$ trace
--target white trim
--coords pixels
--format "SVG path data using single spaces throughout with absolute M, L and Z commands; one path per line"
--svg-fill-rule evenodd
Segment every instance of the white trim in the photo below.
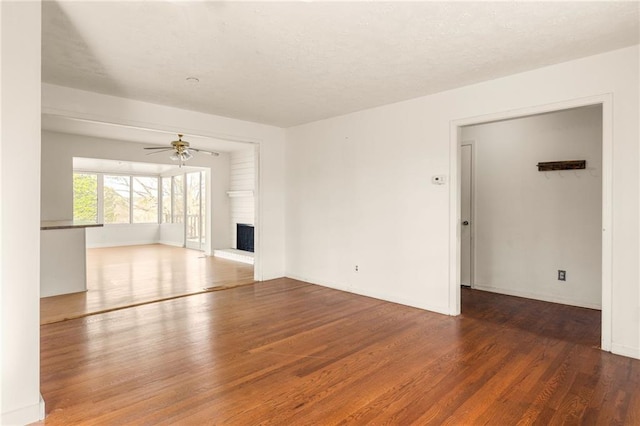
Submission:
M 23 407 L 9 412 L 1 413 L 0 416 L 0 424 L 5 425 L 21 425 L 28 424 L 45 419 L 45 401 L 40 393 L 38 403 Z
M 108 243 L 101 242 L 99 243 L 87 243 L 85 247 L 89 249 L 92 248 L 97 248 L 118 247 L 144 245 L 160 244 L 161 242 L 157 240 L 152 241 L 148 240 L 139 240 L 137 241 L 116 242 Z M 181 245 L 177 247 L 182 247 Z
M 602 303 L 601 346 L 604 351 L 612 351 L 613 281 L 613 196 L 613 94 L 601 95 L 603 128 L 602 143 Z
M 495 293 L 543 301 L 568 305 L 597 310 L 601 310 L 601 306 L 599 304 L 577 301 L 573 299 L 559 297 L 555 295 L 542 294 L 518 290 L 479 285 L 475 285 L 474 289 Z
M 173 241 L 165 240 L 159 240 L 157 243 L 157 244 L 159 244 L 176 247 L 181 248 L 186 248 L 181 243 Z M 156 243 L 152 243 L 152 244 L 156 244 Z
M 614 343 L 611 348 L 611 352 L 616 354 L 633 358 L 640 359 L 640 348 L 616 344 Z
M 261 222 L 262 214 L 262 198 L 260 194 L 261 165 L 260 144 L 256 143 L 254 146 L 254 189 L 253 193 L 254 201 L 254 281 L 262 281 L 266 279 L 263 274 L 262 261 L 262 226 Z
M 613 312 L 612 297 L 613 282 L 612 275 L 613 250 L 612 235 L 612 220 L 613 204 L 612 200 L 613 182 L 613 96 L 610 92 L 604 94 L 541 105 L 454 120 L 450 121 L 450 204 L 449 225 L 450 245 L 449 284 L 449 315 L 460 315 L 460 201 L 459 180 L 460 170 L 458 166 L 460 154 L 461 128 L 465 126 L 552 112 L 581 107 L 601 104 L 603 117 L 602 154 L 602 294 L 601 348 L 606 351 L 612 351 L 612 316 Z
M 384 292 L 380 292 L 345 286 L 335 283 L 307 277 L 299 276 L 295 274 L 287 274 L 287 278 L 295 279 L 295 280 L 314 285 L 316 285 L 363 296 L 372 298 L 387 302 L 395 303 L 428 311 L 439 314 L 448 315 L 449 313 L 447 307 L 421 304 L 416 303 L 416 299 L 408 299 L 401 297 L 399 297 L 395 294 Z
M 462 133 L 461 128 L 463 124 L 460 124 L 456 121 L 450 121 L 450 159 L 449 174 L 450 178 L 449 197 L 449 304 L 448 314 L 455 316 L 461 314 L 460 297 L 460 255 L 461 251 L 460 230 L 461 211 L 460 210 L 461 197 L 459 187 L 461 170 L 458 166 L 460 155 L 460 144 Z
M 474 289 L 475 273 L 475 264 L 476 252 L 475 247 L 475 228 L 476 206 L 476 181 L 475 177 L 476 167 L 476 153 L 475 140 L 468 140 L 460 142 L 460 147 L 467 145 L 471 147 L 471 163 L 470 168 L 471 180 L 470 221 L 471 225 L 470 232 L 470 287 Z

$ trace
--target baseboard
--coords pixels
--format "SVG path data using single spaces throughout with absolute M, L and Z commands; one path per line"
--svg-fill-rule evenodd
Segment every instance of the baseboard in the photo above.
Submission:
M 635 347 L 635 348 L 617 344 L 612 343 L 611 348 L 611 353 L 636 359 L 640 359 L 640 348 Z
M 327 281 L 321 280 L 311 277 L 298 275 L 296 274 L 287 273 L 284 277 L 311 284 L 331 288 L 337 290 L 350 292 L 348 288 L 344 286 L 341 286 L 336 283 L 329 282 Z
M 394 296 L 386 293 L 379 293 L 374 291 L 358 289 L 359 288 L 353 288 L 347 291 L 360 295 L 369 297 L 389 302 L 420 309 L 439 314 L 450 316 L 449 308 L 425 304 L 419 304 L 412 300 Z
M 474 285 L 473 289 L 508 295 L 513 296 L 526 298 L 548 302 L 568 305 L 586 308 L 590 309 L 601 310 L 601 305 L 587 302 L 578 301 L 570 299 L 567 299 L 551 295 L 540 294 L 517 290 L 500 288 L 490 286 Z
M 5 426 L 16 425 L 24 425 L 39 421 L 45 418 L 45 402 L 40 394 L 38 403 L 24 407 L 8 412 L 0 414 L 0 424 Z
M 160 244 L 177 247 L 183 248 L 184 247 L 184 243 L 172 241 L 161 240 L 157 242 Z
M 380 300 L 420 309 L 444 315 L 450 315 L 448 308 L 425 304 L 420 304 L 412 300 L 399 297 L 385 293 L 377 292 L 366 289 L 362 289 L 344 285 L 339 283 L 325 281 L 318 278 L 298 276 L 294 273 L 285 275 L 289 278 L 305 282 L 312 284 L 330 288 Z
M 40 420 L 44 419 L 46 417 L 45 402 L 42 396 L 42 394 L 40 394 L 39 399 L 39 412 Z
M 87 243 L 87 248 L 98 248 L 119 247 L 128 246 L 145 245 L 158 244 L 162 242 L 157 241 L 153 241 L 146 240 L 142 241 L 131 241 L 123 242 L 101 243 L 90 243 L 92 244 Z

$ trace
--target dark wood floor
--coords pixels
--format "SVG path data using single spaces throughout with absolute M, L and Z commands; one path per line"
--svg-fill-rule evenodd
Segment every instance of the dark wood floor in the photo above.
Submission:
M 92 424 L 111 425 L 201 424 L 246 425 L 416 424 L 420 425 L 611 424 L 640 425 L 640 361 L 599 351 L 600 312 L 463 289 L 463 316 L 450 317 L 286 279 L 281 279 L 212 293 L 207 293 L 41 326 L 41 390 L 46 403 L 48 425 Z

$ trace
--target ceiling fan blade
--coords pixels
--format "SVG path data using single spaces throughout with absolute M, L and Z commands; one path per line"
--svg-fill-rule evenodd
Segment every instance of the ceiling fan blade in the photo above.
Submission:
M 192 148 L 188 148 L 192 151 L 193 151 L 204 154 L 214 156 L 218 156 L 221 155 L 217 152 L 204 150 Z
M 151 152 L 150 152 L 144 155 L 151 155 L 166 152 L 170 151 L 174 151 L 174 149 L 172 148 L 164 148 L 164 149 Z
M 172 149 L 174 148 L 168 147 L 144 147 L 145 150 L 161 150 Z

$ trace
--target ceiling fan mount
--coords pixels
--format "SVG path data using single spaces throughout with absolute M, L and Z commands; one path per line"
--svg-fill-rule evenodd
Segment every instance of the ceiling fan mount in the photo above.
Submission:
M 186 150 L 184 149 L 189 149 L 190 145 L 188 141 L 182 141 L 183 134 L 178 134 L 178 140 L 170 142 L 174 149 L 179 152 Z
M 146 150 L 155 150 L 146 154 L 151 155 L 163 152 L 171 152 L 170 159 L 175 161 L 179 161 L 179 168 L 187 161 L 193 157 L 192 152 L 215 156 L 219 156 L 218 152 L 203 150 L 190 147 L 190 142 L 182 140 L 183 134 L 178 134 L 178 139 L 171 142 L 170 147 L 165 146 L 153 147 L 145 147 Z

